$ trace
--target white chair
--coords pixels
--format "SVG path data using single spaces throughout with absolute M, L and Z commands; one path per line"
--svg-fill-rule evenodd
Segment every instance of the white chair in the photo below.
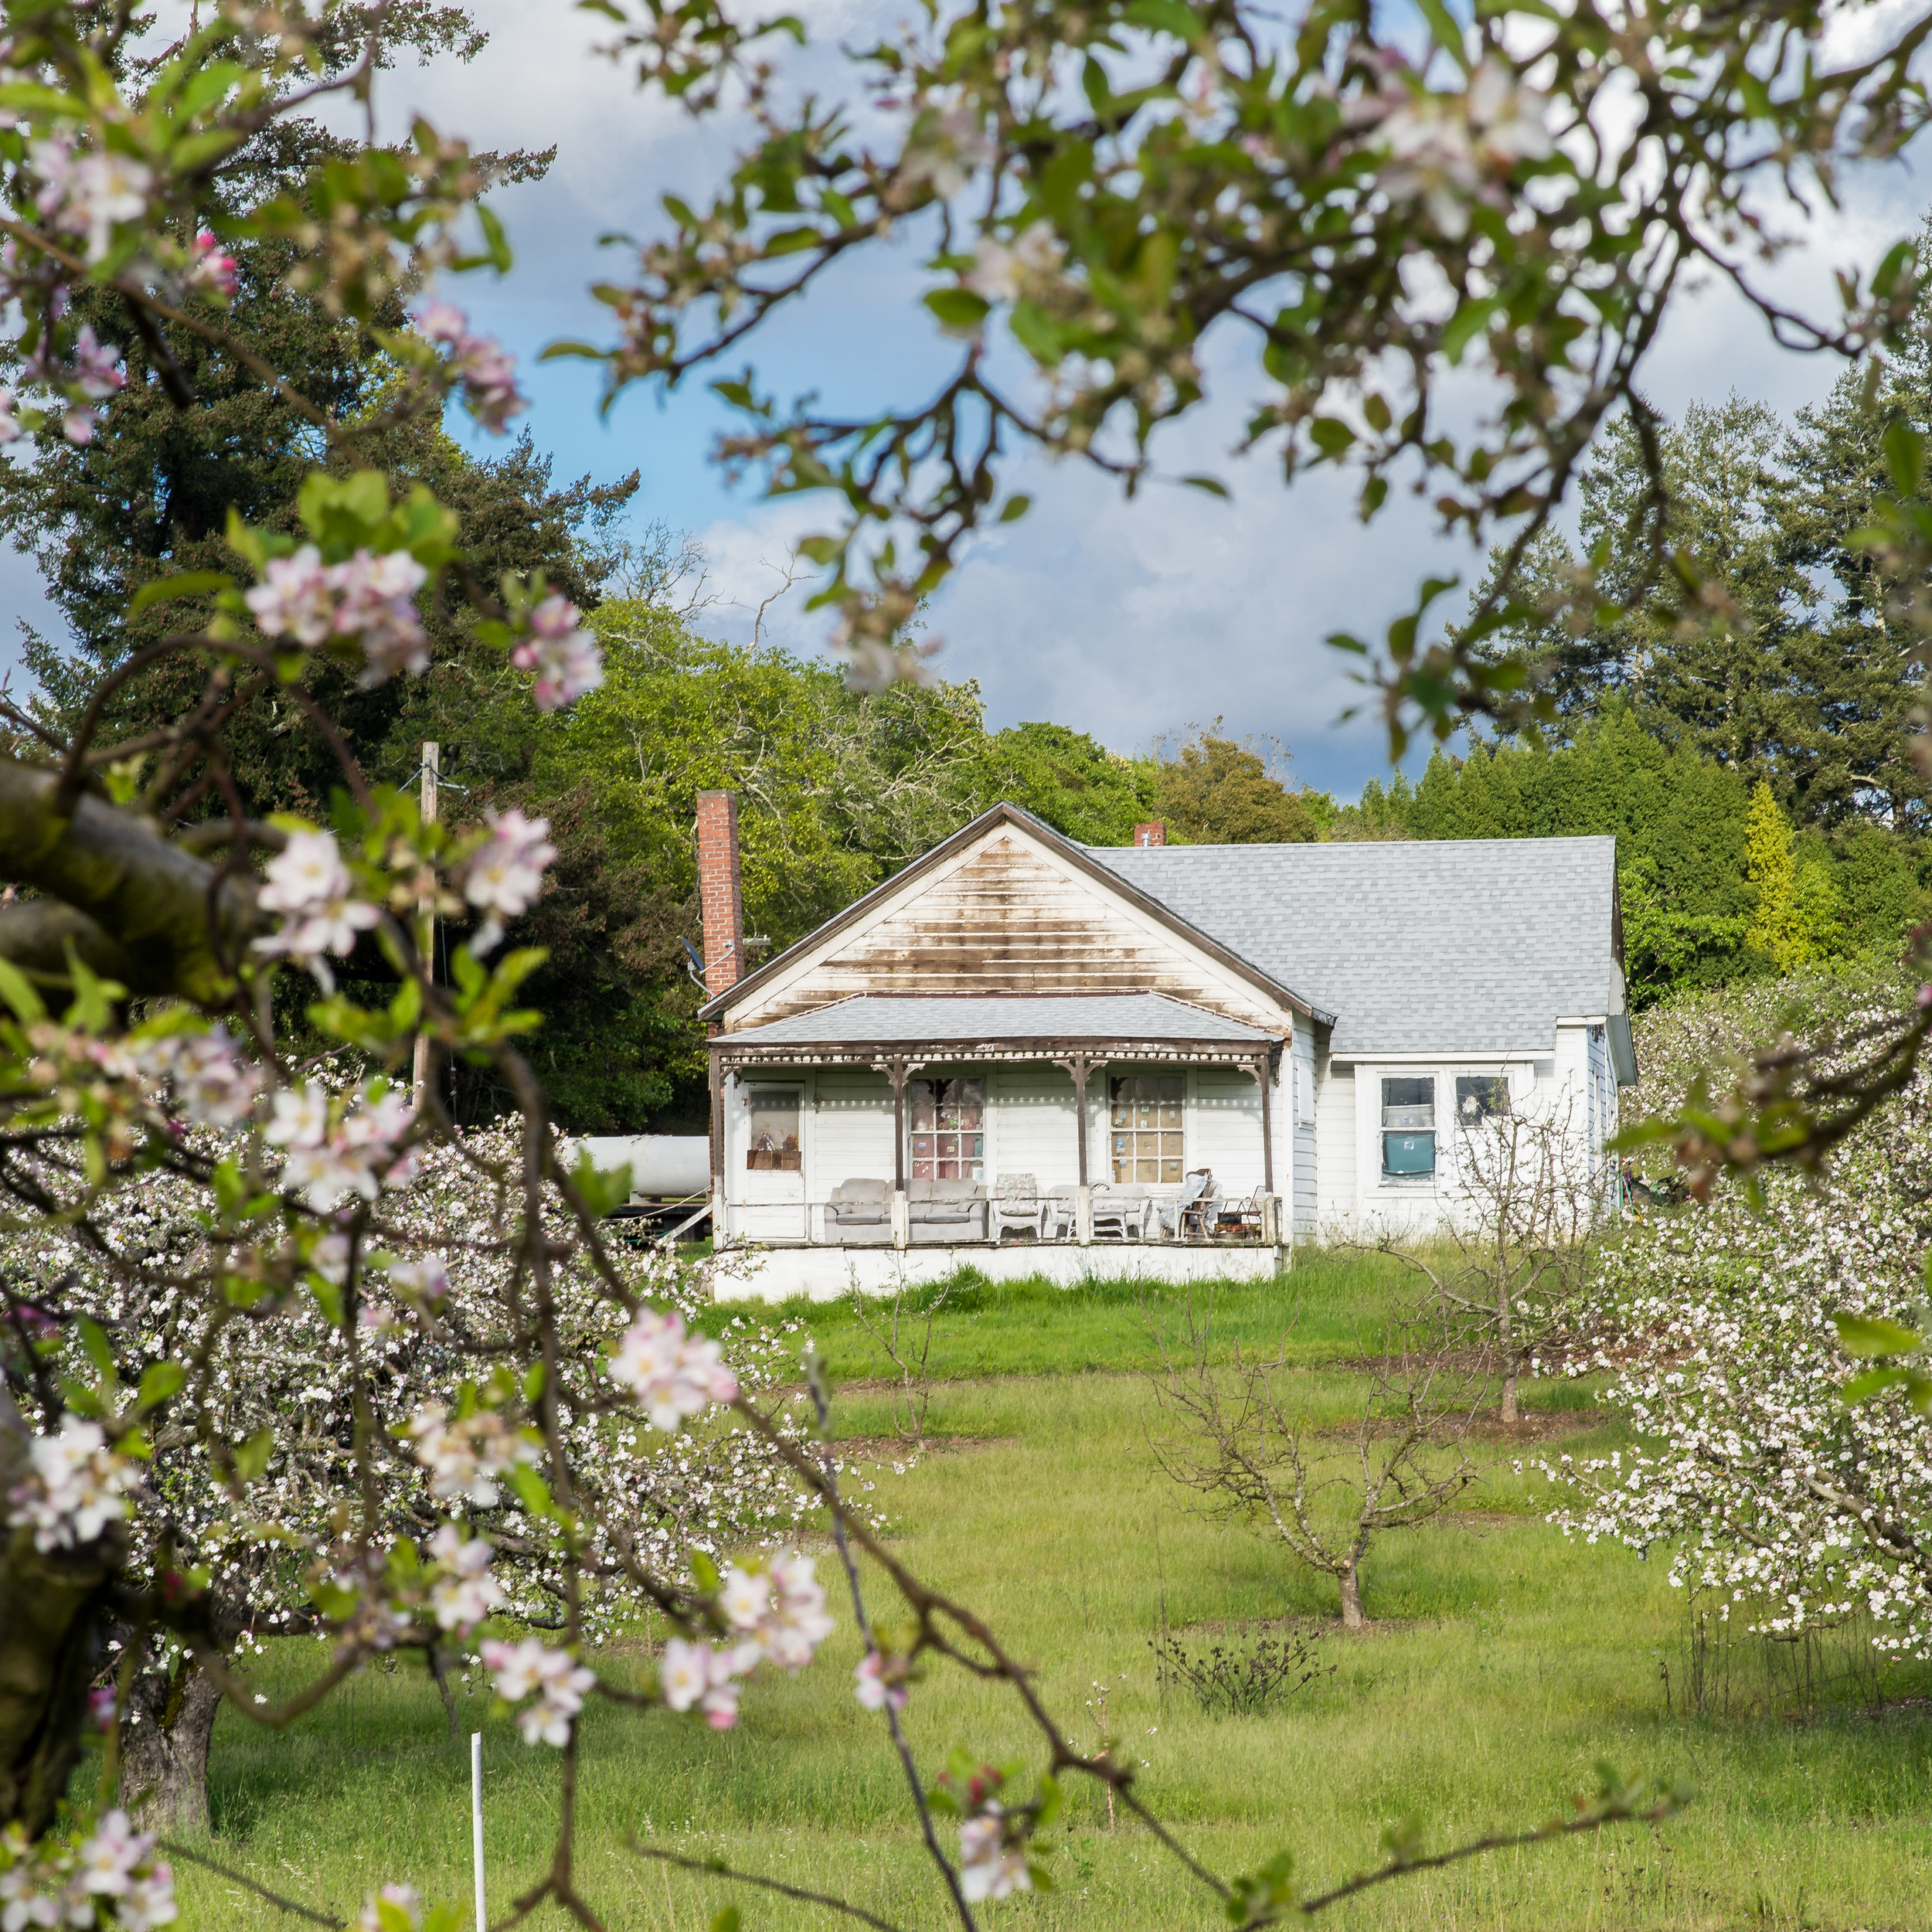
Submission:
M 1156 1207 L 1147 1186 L 1134 1184 L 1099 1183 L 1093 1189 L 1094 1232 L 1097 1237 L 1105 1229 L 1117 1233 L 1121 1240 L 1145 1240 L 1148 1216 Z
M 1000 1174 L 992 1202 L 993 1226 L 992 1238 L 996 1243 L 1006 1228 L 1028 1230 L 1036 1241 L 1044 1240 L 1049 1207 L 1041 1196 L 1035 1176 L 1029 1173 Z
M 1056 1185 L 1049 1189 L 1044 1199 L 1043 1222 L 1044 1238 L 1063 1240 L 1070 1238 L 1075 1230 L 1077 1188 L 1071 1184 Z

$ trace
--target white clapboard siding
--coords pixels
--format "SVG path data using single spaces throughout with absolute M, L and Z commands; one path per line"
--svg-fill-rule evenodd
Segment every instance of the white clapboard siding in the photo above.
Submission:
M 866 1071 L 823 1069 L 816 1075 L 811 1192 L 814 1202 L 822 1202 L 840 1182 L 859 1177 L 892 1180 L 895 1170 L 893 1138 L 894 1115 L 890 1083 L 884 1075 Z
M 1192 1073 L 1187 1124 L 1186 1162 L 1188 1168 L 1210 1167 L 1224 1196 L 1247 1196 L 1264 1185 L 1260 1090 L 1253 1077 L 1236 1070 L 1199 1067 Z
M 1355 1069 L 1352 1063 L 1329 1062 L 1317 1093 L 1317 1232 L 1322 1236 L 1352 1226 L 1357 1205 L 1357 1140 Z
M 1056 1066 L 1022 1063 L 989 1070 L 989 1180 L 995 1187 L 1000 1174 L 1032 1174 L 1038 1186 L 1071 1185 L 1077 1181 L 1078 1154 L 1076 1111 L 1070 1074 Z M 1098 1138 L 1100 1130 L 1090 1123 L 1090 1158 L 1097 1172 L 1105 1142 Z
M 1315 1065 L 1312 1036 L 1306 1026 L 1298 1026 L 1294 1031 L 1291 1066 L 1284 1066 L 1280 1105 L 1276 1114 L 1277 1148 L 1286 1141 L 1292 1146 L 1291 1233 L 1299 1239 L 1314 1236 L 1318 1216 L 1315 1112 Z M 1277 1153 L 1277 1185 L 1281 1188 L 1284 1181 Z M 1283 1132 L 1283 1125 L 1291 1121 L 1291 1136 Z

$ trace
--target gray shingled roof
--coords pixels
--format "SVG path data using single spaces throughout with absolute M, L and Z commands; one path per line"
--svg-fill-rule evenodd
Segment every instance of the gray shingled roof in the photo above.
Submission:
M 760 1027 L 747 1028 L 725 1036 L 732 1047 L 821 1043 L 910 1044 L 1040 1039 L 1057 1041 L 1188 1041 L 1257 1047 L 1270 1036 L 1261 1030 L 1158 994 L 1118 995 L 856 996 Z
M 1334 1054 L 1549 1051 L 1556 1018 L 1617 1012 L 1624 1005 L 1613 937 L 1615 839 L 1607 836 L 1538 839 L 1087 849 L 1088 855 L 1264 973 L 1338 1015 L 1331 1045 Z

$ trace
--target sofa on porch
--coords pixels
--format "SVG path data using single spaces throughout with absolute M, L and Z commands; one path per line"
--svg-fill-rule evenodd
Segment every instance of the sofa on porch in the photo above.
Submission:
M 987 1239 L 988 1205 L 985 1185 L 966 1181 L 914 1179 L 906 1183 L 910 1242 L 915 1243 L 983 1242 Z M 824 1238 L 827 1242 L 846 1245 L 892 1244 L 891 1183 L 886 1180 L 861 1178 L 841 1182 L 832 1189 L 824 1212 Z

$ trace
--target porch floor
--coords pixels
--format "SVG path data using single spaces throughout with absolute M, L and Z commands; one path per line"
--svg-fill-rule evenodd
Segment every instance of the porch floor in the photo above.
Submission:
M 995 1281 L 1043 1280 L 1066 1287 L 1090 1279 L 1137 1278 L 1166 1283 L 1222 1280 L 1257 1281 L 1286 1273 L 1291 1250 L 1253 1243 L 1015 1243 L 996 1248 L 981 1242 L 953 1245 L 921 1243 L 903 1250 L 878 1245 L 842 1247 L 821 1243 L 733 1247 L 713 1257 L 711 1264 L 713 1298 L 781 1302 L 801 1294 L 815 1301 L 838 1300 L 856 1290 L 869 1295 L 889 1294 L 902 1287 L 938 1281 L 965 1267 Z

